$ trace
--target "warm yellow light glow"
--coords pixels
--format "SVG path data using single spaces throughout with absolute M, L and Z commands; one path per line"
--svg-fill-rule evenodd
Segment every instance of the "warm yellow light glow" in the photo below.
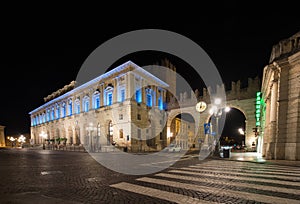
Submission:
M 14 137 L 10 137 L 10 141 L 15 141 L 15 138 Z
M 40 134 L 41 137 L 46 138 L 47 138 L 47 135 L 43 130 Z
M 25 137 L 22 135 L 21 135 L 18 140 L 18 142 L 24 143 L 26 141 L 26 137 Z

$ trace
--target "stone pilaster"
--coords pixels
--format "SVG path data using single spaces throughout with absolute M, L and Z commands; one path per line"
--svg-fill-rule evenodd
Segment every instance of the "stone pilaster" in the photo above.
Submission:
M 118 85 L 117 80 L 115 77 L 113 80 L 113 88 L 114 86 L 113 91 L 113 104 L 117 102 L 118 100 Z

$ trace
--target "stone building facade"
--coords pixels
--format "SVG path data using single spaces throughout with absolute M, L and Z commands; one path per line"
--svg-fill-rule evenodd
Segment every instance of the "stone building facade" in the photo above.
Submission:
M 160 120 L 155 120 L 155 114 L 160 114 L 166 110 L 166 97 L 168 84 L 143 69 L 132 62 L 129 61 L 82 85 L 75 87 L 75 82 L 72 83 L 44 98 L 45 104 L 30 112 L 31 124 L 31 140 L 36 144 L 48 143 L 70 145 L 81 145 L 90 151 L 101 151 L 106 150 L 113 145 L 119 147 L 127 147 L 128 151 L 158 150 L 162 149 L 166 144 L 167 137 L 164 128 L 164 123 Z
M 175 144 L 179 146 L 183 149 L 185 150 L 188 149 L 195 147 L 195 122 L 182 119 L 183 118 L 177 118 L 177 117 L 172 120 L 170 128 L 170 134 L 168 144 L 173 142 L 174 140 L 175 142 Z
M 263 137 L 263 155 L 268 159 L 300 160 L 300 32 L 299 32 L 287 39 L 282 40 L 277 44 L 273 46 L 269 64 L 263 68 L 263 78 L 261 90 L 262 94 L 262 124 L 259 128 L 260 133 L 260 137 Z
M 5 147 L 6 146 L 5 141 L 5 136 L 4 132 L 5 126 L 1 126 L 0 124 L 0 147 Z

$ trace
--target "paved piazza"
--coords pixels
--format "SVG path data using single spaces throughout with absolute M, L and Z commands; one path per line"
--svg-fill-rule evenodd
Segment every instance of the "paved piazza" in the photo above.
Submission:
M 202 162 L 192 154 L 187 154 L 173 166 L 160 172 L 149 175 L 139 176 L 126 175 L 114 172 L 100 165 L 86 152 L 79 152 L 44 150 L 18 149 L 0 149 L 0 203 L 47 203 L 148 203 L 268 203 L 279 203 L 300 204 L 300 166 L 269 162 L 261 163 L 234 161 L 226 159 L 208 159 Z M 165 157 L 176 157 L 176 153 L 172 154 Z M 161 164 L 158 162 L 152 166 Z

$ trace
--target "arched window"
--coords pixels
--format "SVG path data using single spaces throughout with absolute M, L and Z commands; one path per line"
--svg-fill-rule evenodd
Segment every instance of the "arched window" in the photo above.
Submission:
M 73 110 L 72 103 L 72 99 L 69 99 L 68 106 L 68 114 L 70 117 L 73 113 L 72 114 Z
M 113 101 L 113 87 L 111 86 L 109 86 L 105 89 L 104 94 L 105 105 L 109 106 L 112 105 Z
M 42 115 L 42 119 L 43 121 L 41 122 L 45 123 L 46 121 L 46 116 L 44 112 Z
M 78 114 L 80 113 L 80 99 L 76 99 L 75 102 L 75 113 Z
M 36 118 L 36 125 L 39 125 L 39 119 L 37 115 Z
M 135 95 L 136 99 L 137 104 L 138 103 L 141 103 L 142 101 L 142 92 L 140 88 L 139 87 L 136 91 Z
M 53 108 L 52 106 L 51 115 L 51 120 L 54 120 L 55 118 L 54 106 Z
M 49 122 L 50 120 L 50 109 L 47 109 L 46 117 L 46 121 Z
M 152 107 L 152 90 L 149 88 L 147 88 L 146 91 L 146 105 L 150 107 Z
M 123 86 L 119 88 L 119 95 L 118 93 L 119 97 L 119 102 L 124 102 L 125 100 L 125 95 L 126 91 L 125 93 L 125 87 Z
M 93 94 L 93 108 L 96 109 L 100 108 L 100 93 L 101 92 L 97 91 Z
M 56 104 L 56 119 L 59 119 L 60 117 L 60 108 L 59 104 Z
M 35 126 L 36 125 L 35 118 L 33 116 L 31 122 L 32 120 L 32 126 Z
M 62 112 L 62 117 L 63 119 L 66 115 L 66 106 L 65 101 L 62 105 L 62 109 L 61 114 Z
M 87 96 L 86 95 L 83 99 L 83 104 L 84 112 L 88 112 L 89 110 L 89 97 Z
M 39 118 L 39 123 L 42 124 L 43 122 L 42 115 L 40 113 Z

